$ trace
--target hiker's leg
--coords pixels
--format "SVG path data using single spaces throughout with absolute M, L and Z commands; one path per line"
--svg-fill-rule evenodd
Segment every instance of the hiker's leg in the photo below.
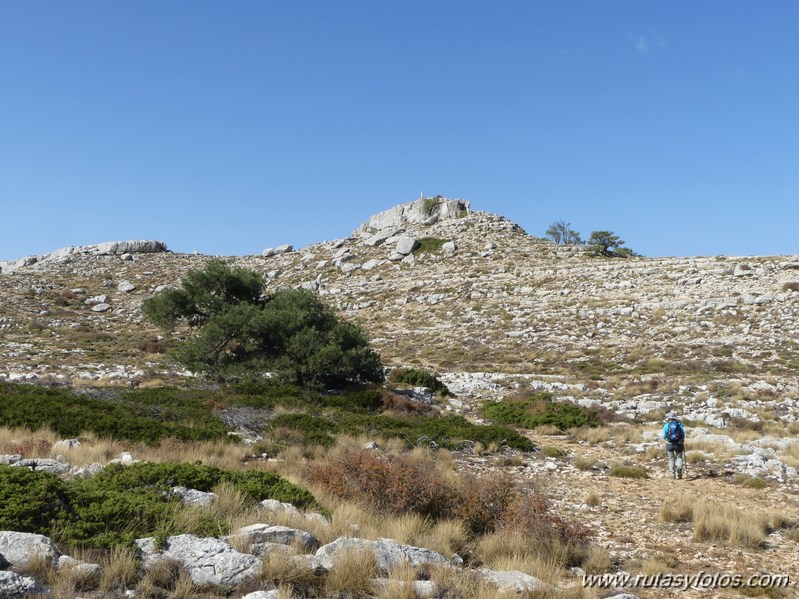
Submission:
M 673 477 L 675 474 L 675 451 L 671 450 L 667 450 L 668 462 L 668 466 L 669 472 Z
M 675 463 L 676 470 L 678 478 L 682 478 L 683 467 L 684 463 L 684 450 L 679 451 L 675 451 L 676 456 Z

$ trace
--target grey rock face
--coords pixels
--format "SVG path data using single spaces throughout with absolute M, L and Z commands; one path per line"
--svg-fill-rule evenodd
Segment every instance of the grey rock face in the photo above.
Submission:
M 349 537 L 340 537 L 334 541 L 320 548 L 316 553 L 316 557 L 325 568 L 329 570 L 334 568 L 336 563 L 342 556 L 352 552 L 369 550 L 373 551 L 379 568 L 382 573 L 387 573 L 390 569 L 406 562 L 413 567 L 427 565 L 449 565 L 449 561 L 445 557 L 438 553 L 428 549 L 401 544 L 391 539 L 379 539 L 375 541 Z
M 442 246 L 442 249 L 445 253 L 450 254 L 455 253 L 458 249 L 458 248 L 457 244 L 453 241 L 447 241 L 449 242 L 445 242 Z
M 167 247 L 164 242 L 153 240 L 137 240 L 135 241 L 127 241 L 105 242 L 96 245 L 93 253 L 121 255 L 126 254 L 149 253 L 158 253 L 167 251 Z
M 157 550 L 154 538 L 137 539 L 136 544 L 139 550 L 139 556 L 147 568 L 165 560 L 177 561 L 186 569 L 193 583 L 197 585 L 212 585 L 220 587 L 234 587 L 252 579 L 260 573 L 261 560 L 255 556 L 238 552 L 225 542 L 215 538 L 200 538 L 193 535 L 185 534 L 167 538 L 164 548 Z
M 245 538 L 250 543 L 276 543 L 286 545 L 293 545 L 302 547 L 305 551 L 316 551 L 319 546 L 319 542 L 313 535 L 308 532 L 284 526 L 271 526 L 267 524 L 254 524 L 240 529 L 236 536 Z
M 283 244 L 274 248 L 274 253 L 275 255 L 279 255 L 289 253 L 293 251 L 293 245 L 288 244 Z
M 0 597 L 5 598 L 22 597 L 26 597 L 49 594 L 49 589 L 38 584 L 33 578 L 21 576 L 13 572 L 4 571 L 0 571 Z
M 72 572 L 82 578 L 98 577 L 102 572 L 102 567 L 98 564 L 84 562 L 63 554 L 56 562 L 56 568 L 60 571 L 64 570 Z
M 242 599 L 277 599 L 279 594 L 277 589 L 266 591 L 256 591 L 243 596 Z
M 137 287 L 129 281 L 123 281 L 118 284 L 117 289 L 122 292 L 127 293 L 134 291 Z
M 107 295 L 103 294 L 103 295 L 94 296 L 84 300 L 84 305 L 92 305 L 103 304 L 107 303 L 109 299 Z
M 93 306 L 91 309 L 94 312 L 103 313 L 101 312 L 106 312 L 112 309 L 112 305 L 105 303 L 101 303 Z
M 406 223 L 429 225 L 442 221 L 461 217 L 468 211 L 470 205 L 468 201 L 459 199 L 433 198 L 426 198 L 409 203 L 397 205 L 390 209 L 379 213 L 372 216 L 358 228 L 357 234 L 370 234 L 387 229 L 399 229 Z
M 204 507 L 210 507 L 218 496 L 214 493 L 200 491 L 179 486 L 177 486 L 172 488 L 172 492 L 179 496 L 184 503 Z
M 262 500 L 260 504 L 261 508 L 266 511 L 271 512 L 287 514 L 300 518 L 303 517 L 301 513 L 296 507 L 289 503 L 283 502 L 273 499 Z
M 14 467 L 24 467 L 33 470 L 47 472 L 55 474 L 63 474 L 69 470 L 69 466 L 55 459 L 43 458 L 33 458 L 31 459 L 23 459 L 11 464 Z
M 502 591 L 508 590 L 523 593 L 542 589 L 546 586 L 542 581 L 534 577 L 519 571 L 496 571 L 488 569 L 479 570 L 485 579 L 497 585 L 498 589 Z
M 419 246 L 419 242 L 416 238 L 410 237 L 401 237 L 397 242 L 395 248 L 396 252 L 403 255 L 409 255 Z
M 2 531 L 0 535 L 0 554 L 12 567 L 19 568 L 28 567 L 34 559 L 41 558 L 54 562 L 62 555 L 59 550 L 55 547 L 50 538 L 39 534 L 9 531 Z

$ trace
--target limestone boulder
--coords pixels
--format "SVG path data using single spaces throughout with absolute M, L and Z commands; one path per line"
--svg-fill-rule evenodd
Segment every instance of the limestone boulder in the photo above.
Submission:
M 177 562 L 184 567 L 195 585 L 209 585 L 226 588 L 234 587 L 254 579 L 260 573 L 261 561 L 258 557 L 237 551 L 224 541 L 214 538 L 202 538 L 189 534 L 168 537 L 162 547 L 158 547 L 154 538 L 136 539 L 139 557 L 147 569 L 165 561 Z

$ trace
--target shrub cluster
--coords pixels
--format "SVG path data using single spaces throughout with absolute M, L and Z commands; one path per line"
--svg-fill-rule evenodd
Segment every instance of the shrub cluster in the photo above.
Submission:
M 315 445 L 330 446 L 338 435 L 361 435 L 365 434 L 387 438 L 401 438 L 409 445 L 425 445 L 456 449 L 479 442 L 485 446 L 504 446 L 523 451 L 532 451 L 534 447 L 531 441 L 517 432 L 502 426 L 492 425 L 477 425 L 460 416 L 388 415 L 364 413 L 360 414 L 342 411 L 330 411 L 325 415 L 314 415 L 306 413 L 288 413 L 280 415 L 271 420 L 266 430 L 273 438 L 282 436 L 286 439 L 308 446 Z
M 0 383 L 0 424 L 11 427 L 26 427 L 32 429 L 48 427 L 64 437 L 74 437 L 86 432 L 92 432 L 101 437 L 151 443 L 167 437 L 174 437 L 184 440 L 223 439 L 227 434 L 227 429 L 221 421 L 213 415 L 206 402 L 207 398 L 199 396 L 195 393 L 173 389 L 146 389 L 126 391 L 111 400 L 76 394 L 64 389 L 7 383 Z
M 228 482 L 247 497 L 252 503 L 269 498 L 291 503 L 299 508 L 315 505 L 314 497 L 305 489 L 292 484 L 274 473 L 225 470 L 200 464 L 141 463 L 129 466 L 111 465 L 93 478 L 64 481 L 52 474 L 0 465 L 0 529 L 33 532 L 55 537 L 63 543 L 107 547 L 131 543 L 135 538 L 185 532 L 176 528 L 175 512 L 183 505 L 171 492 L 173 486 L 183 486 L 209 492 L 218 484 Z M 195 525 L 191 532 L 215 535 L 226 532 L 227 522 L 218 519 L 209 511 Z
M 599 425 L 600 421 L 597 410 L 580 406 L 571 402 L 563 401 L 553 401 L 551 394 L 546 392 L 535 394 L 515 394 L 505 398 L 498 402 L 488 402 L 481 408 L 484 416 L 499 423 L 519 426 L 527 429 L 531 429 L 544 425 L 552 425 L 561 430 L 585 426 L 593 427 Z
M 444 396 L 450 396 L 452 394 L 444 383 L 432 373 L 422 369 L 400 368 L 394 368 L 389 374 L 388 381 L 394 383 L 404 383 L 414 386 L 427 388 L 434 392 L 439 392 Z
M 454 518 L 463 520 L 472 534 L 477 535 L 503 530 L 511 530 L 531 534 L 550 534 L 569 543 L 585 542 L 588 535 L 587 530 L 575 524 L 568 523 L 551 513 L 547 499 L 543 493 L 532 485 L 520 486 L 509 475 L 501 473 L 481 476 L 444 472 L 431 461 L 415 459 L 408 455 L 390 456 L 373 450 L 346 448 L 335 453 L 326 461 L 308 465 L 308 477 L 339 497 L 361 502 L 379 511 L 393 513 L 415 513 L 436 520 Z

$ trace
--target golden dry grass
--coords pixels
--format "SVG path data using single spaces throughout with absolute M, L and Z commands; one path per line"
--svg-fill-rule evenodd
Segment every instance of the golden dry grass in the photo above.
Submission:
M 475 554 L 487 567 L 497 570 L 518 570 L 538 578 L 546 582 L 555 583 L 562 573 L 570 557 L 570 549 L 563 543 L 555 538 L 531 537 L 515 531 L 502 531 L 484 535 L 475 542 Z
M 101 563 L 103 569 L 99 585 L 100 591 L 111 592 L 123 592 L 132 587 L 138 577 L 135 554 L 132 549 L 123 547 L 116 547 L 110 551 Z
M 368 595 L 372 587 L 372 580 L 378 576 L 378 566 L 374 552 L 370 549 L 348 552 L 337 559 L 335 565 L 327 575 L 325 582 L 325 589 L 328 594 L 334 594 L 342 592 L 358 595 Z
M 661 507 L 659 514 L 659 521 L 672 523 L 675 522 L 690 522 L 693 518 L 694 508 L 699 500 L 696 496 L 685 494 L 668 496 Z

